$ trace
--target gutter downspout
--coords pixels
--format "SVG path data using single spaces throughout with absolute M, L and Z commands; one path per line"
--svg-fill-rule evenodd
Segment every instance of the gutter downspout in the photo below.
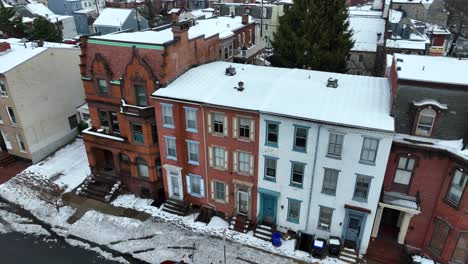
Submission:
M 318 126 L 318 130 L 316 140 L 315 153 L 312 170 L 312 174 L 311 185 L 309 195 L 308 207 L 307 212 L 307 218 L 305 230 L 307 232 L 309 224 L 311 205 L 312 193 L 314 182 L 315 172 L 316 168 L 317 154 L 320 136 L 321 130 L 322 125 L 320 123 Z
M 214 190 L 210 190 L 211 186 L 208 175 L 208 167 L 207 163 L 209 162 L 207 158 L 207 154 L 206 137 L 206 132 L 205 113 L 205 109 L 203 105 L 201 103 L 200 105 L 202 112 L 202 117 L 203 127 L 202 125 L 203 131 L 203 140 L 204 150 L 205 166 L 206 184 L 207 184 L 205 188 L 206 196 L 206 200 L 207 204 L 214 208 L 216 206 L 210 203 L 211 191 L 213 191 Z

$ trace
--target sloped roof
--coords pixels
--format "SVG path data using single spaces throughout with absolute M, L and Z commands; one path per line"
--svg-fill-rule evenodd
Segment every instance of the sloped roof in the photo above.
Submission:
M 133 9 L 113 8 L 105 8 L 100 14 L 93 24 L 95 26 L 99 26 L 120 27 L 125 22 L 132 13 Z

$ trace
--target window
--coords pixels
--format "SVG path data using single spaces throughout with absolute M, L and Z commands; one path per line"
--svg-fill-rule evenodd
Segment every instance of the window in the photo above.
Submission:
M 304 174 L 305 164 L 296 162 L 292 162 L 291 169 L 291 183 L 289 183 L 293 186 L 300 187 L 302 187 L 303 183 L 303 178 Z
M 250 120 L 245 118 L 239 118 L 239 134 L 240 138 L 245 138 L 249 139 L 250 137 Z
M 363 62 L 364 58 L 364 57 L 361 53 L 358 58 L 359 63 L 360 62 Z
M 322 193 L 335 196 L 336 194 L 337 183 L 339 172 L 340 171 L 332 169 L 326 168 L 325 167 L 324 173 L 324 177 L 322 189 Z
M 73 116 L 68 117 L 68 121 L 69 123 L 70 129 L 73 129 L 77 127 L 78 125 L 78 120 L 76 115 L 71 115 Z
M 368 176 L 361 175 L 357 175 L 353 199 L 359 201 L 363 202 L 367 202 L 368 195 L 370 187 L 372 177 Z
M 468 233 L 460 233 L 455 249 L 452 256 L 451 261 L 450 263 L 459 264 L 464 264 L 468 262 Z
M 279 127 L 279 123 L 268 121 L 266 123 L 266 133 L 267 131 L 266 140 L 266 145 L 273 146 L 277 146 L 278 144 Z
M 195 132 L 197 132 L 197 110 L 198 109 L 185 107 L 186 128 L 186 131 Z
M 153 144 L 158 144 L 158 140 L 157 125 L 155 124 L 151 124 L 151 130 L 152 134 Z
M 176 145 L 176 141 L 174 137 L 165 137 L 166 149 L 167 160 L 168 159 L 177 160 Z
M 430 108 L 426 108 L 422 110 L 421 110 L 419 114 L 419 117 L 417 125 L 415 130 L 415 134 L 419 136 L 430 136 L 432 132 L 433 127 L 436 116 L 436 111 Z
M 219 133 L 224 134 L 224 128 L 225 124 L 224 123 L 224 118 L 225 120 L 224 114 L 216 113 L 214 113 L 213 116 L 213 128 L 215 133 Z
M 345 61 L 350 61 L 351 58 L 351 54 L 347 54 L 345 59 L 347 60 Z
M 120 155 L 120 159 L 121 163 L 129 164 L 130 162 L 130 157 L 129 159 L 128 155 L 121 153 Z
M 98 90 L 99 94 L 107 95 L 109 93 L 108 88 L 107 81 L 102 79 L 99 79 L 97 80 L 98 84 Z
M 145 160 L 141 158 L 137 158 L 136 160 L 138 173 L 138 176 L 141 177 L 145 178 L 149 178 L 149 169 Z
M 163 127 L 170 128 L 174 128 L 173 108 L 173 106 L 169 104 L 162 104 L 163 123 Z
M 199 143 L 194 141 L 187 141 L 188 156 L 188 160 L 189 164 L 198 165 L 199 163 Z
M 266 18 L 267 16 L 267 8 L 264 7 L 262 10 L 262 14 L 263 18 Z
M 4 123 L 3 120 L 2 116 L 0 114 L 0 124 L 3 124 Z
M 435 222 L 434 228 L 431 240 L 429 244 L 429 250 L 439 256 L 441 255 L 443 248 L 448 237 L 450 231 L 450 227 L 445 223 L 438 219 Z
M 140 84 L 136 84 L 138 85 L 134 85 L 135 92 L 137 105 L 140 106 L 148 106 L 148 102 L 146 92 L 145 86 Z
M 457 206 L 459 205 L 465 188 L 467 183 L 468 178 L 468 174 L 465 173 L 460 170 L 456 170 L 452 178 L 452 180 L 447 193 L 446 200 L 452 204 L 456 205 Z
M 163 174 L 161 161 L 160 158 L 157 158 L 155 161 L 155 165 L 157 173 L 158 173 L 158 177 L 162 177 Z
M 138 143 L 144 144 L 144 138 L 142 129 L 142 125 L 138 123 L 131 123 L 132 136 L 133 142 Z
M 250 174 L 251 173 L 251 169 L 253 165 L 252 163 L 251 165 L 251 155 L 248 153 L 242 152 L 238 152 L 239 162 L 239 169 L 238 167 L 239 172 L 244 173 Z
M 5 145 L 7 149 L 12 149 L 12 145 L 11 142 L 8 137 L 8 134 L 4 133 L 6 132 L 0 129 L 0 133 L 3 138 L 3 139 L 5 143 Z
M 269 24 L 265 24 L 264 27 L 267 32 L 268 28 Z
M 99 112 L 99 116 L 100 124 L 102 128 L 109 128 L 109 121 L 107 115 L 107 111 L 100 110 Z
M 116 134 L 120 134 L 120 129 L 118 119 L 117 113 L 112 111 L 109 111 L 112 125 L 112 133 Z
M 290 222 L 298 224 L 299 223 L 300 211 L 301 205 L 301 201 L 293 199 L 288 198 L 288 208 L 287 221 Z
M 328 150 L 328 155 L 336 157 L 340 157 L 341 155 L 343 142 L 343 138 L 344 136 L 340 134 L 330 133 L 329 139 Z
M 3 97 L 8 97 L 8 95 L 5 84 L 1 79 L 0 82 L 0 95 Z
M 394 179 L 394 183 L 404 185 L 409 185 L 414 168 L 415 163 L 415 159 L 406 157 L 400 157 L 398 161 L 398 165 L 395 174 Z
M 226 191 L 225 187 L 226 187 L 224 183 L 215 181 L 214 184 L 215 189 L 214 192 L 215 193 L 214 196 L 215 200 L 222 201 L 224 202 L 226 197 Z
M 12 107 L 7 107 L 7 111 L 10 119 L 10 122 L 13 124 L 17 124 L 17 120 L 14 112 Z
M 195 197 L 199 198 L 203 198 L 204 196 L 204 186 L 203 182 L 202 177 L 197 175 L 190 174 L 186 176 L 187 190 L 189 194 Z
M 277 159 L 275 158 L 269 157 L 265 157 L 265 179 L 272 181 L 275 181 L 276 179 L 277 165 Z
M 374 164 L 375 162 L 378 148 L 379 140 L 370 138 L 364 138 L 363 143 L 360 160 L 361 162 L 369 164 Z
M 224 148 L 217 147 L 213 147 L 214 161 L 214 166 L 220 168 L 225 168 L 225 152 Z
M 224 55 L 225 59 L 226 59 L 230 58 L 229 53 L 229 48 L 228 47 L 224 47 Z
M 308 129 L 304 127 L 295 126 L 295 134 L 293 150 L 304 152 L 306 151 L 306 146 Z
M 319 215 L 318 228 L 322 229 L 323 230 L 329 231 L 331 226 L 333 211 L 333 209 L 328 207 L 320 206 Z
M 17 143 L 21 152 L 25 152 L 26 150 L 25 144 L 23 139 L 21 135 L 20 134 L 16 134 Z

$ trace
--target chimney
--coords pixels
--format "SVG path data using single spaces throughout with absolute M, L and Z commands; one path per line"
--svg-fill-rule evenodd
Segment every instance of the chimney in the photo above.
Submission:
M 188 39 L 188 33 L 191 23 L 191 21 L 187 20 L 189 21 L 176 22 L 172 24 L 172 31 L 174 36 L 174 40 L 178 41 L 183 40 L 187 41 Z
M 242 17 L 242 23 L 243 25 L 247 25 L 249 22 L 249 15 L 247 14 L 243 14 Z
M 7 51 L 11 49 L 11 47 L 9 43 L 7 42 L 0 42 L 0 53 L 6 52 Z

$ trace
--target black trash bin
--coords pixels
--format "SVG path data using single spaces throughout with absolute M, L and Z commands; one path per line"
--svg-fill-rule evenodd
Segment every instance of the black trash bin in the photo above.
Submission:
M 334 256 L 338 257 L 340 253 L 341 247 L 341 240 L 339 237 L 331 236 L 329 240 L 328 246 L 329 254 L 330 256 Z
M 325 239 L 317 238 L 314 241 L 313 247 L 312 250 L 312 256 L 319 259 L 323 258 L 327 244 Z

